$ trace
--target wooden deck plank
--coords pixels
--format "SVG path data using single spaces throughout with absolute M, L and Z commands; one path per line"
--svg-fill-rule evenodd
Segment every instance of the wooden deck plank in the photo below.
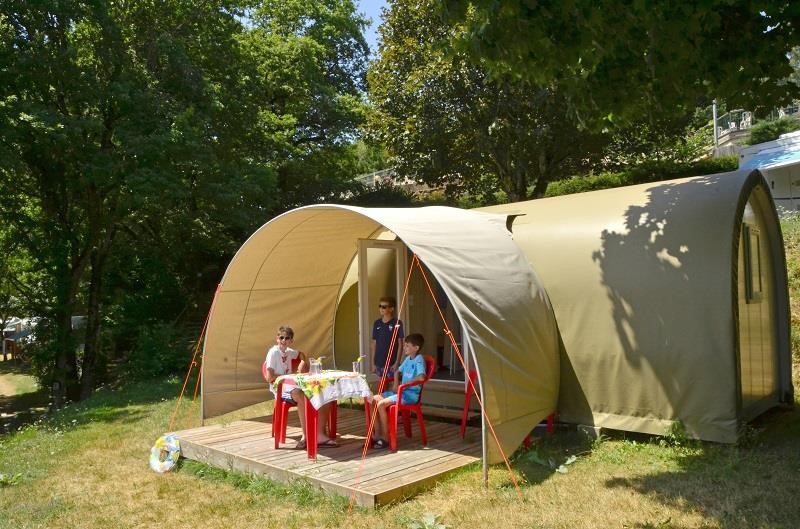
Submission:
M 306 479 L 326 491 L 348 497 L 355 492 L 358 505 L 370 507 L 397 500 L 429 487 L 446 474 L 480 459 L 481 448 L 479 430 L 473 428 L 465 441 L 460 438 L 458 425 L 430 420 L 425 422 L 428 433 L 428 448 L 421 447 L 418 430 L 413 428 L 413 438 L 407 439 L 401 434 L 398 452 L 370 449 L 362 462 L 362 453 L 366 432 L 364 410 L 340 408 L 337 427 L 339 448 L 320 449 L 316 460 L 309 460 L 305 451 L 291 448 L 295 441 L 291 437 L 299 438 L 301 431 L 295 414 L 291 414 L 287 428 L 287 443 L 276 451 L 271 433 L 271 416 L 263 417 L 221 425 L 213 425 L 175 432 L 181 442 L 183 456 L 226 469 L 261 474 L 284 483 L 299 479 Z

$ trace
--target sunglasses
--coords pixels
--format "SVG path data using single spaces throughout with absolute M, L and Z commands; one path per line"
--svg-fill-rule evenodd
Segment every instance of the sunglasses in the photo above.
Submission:
M 380 304 L 377 306 L 381 309 L 385 309 L 392 308 L 392 307 L 393 306 L 384 304 Z
M 293 338 L 294 337 L 286 336 L 278 336 L 278 339 L 281 341 L 292 340 Z

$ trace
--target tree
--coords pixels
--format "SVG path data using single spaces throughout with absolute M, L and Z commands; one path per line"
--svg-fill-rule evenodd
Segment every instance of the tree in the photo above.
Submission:
M 55 405 L 90 394 L 102 373 L 103 324 L 117 325 L 112 341 L 130 348 L 141 330 L 185 316 L 213 288 L 225 263 L 244 237 L 275 213 L 303 200 L 337 193 L 345 185 L 340 171 L 348 164 L 330 159 L 346 148 L 363 113 L 360 92 L 367 47 L 360 32 L 363 26 L 351 0 L 320 2 L 192 2 L 185 0 L 150 3 L 7 1 L 0 10 L 0 157 L 0 218 L 41 277 L 36 305 L 43 317 L 39 375 L 44 384 L 52 388 Z M 316 192 L 303 194 L 301 181 L 317 168 L 336 174 L 318 178 Z M 71 316 L 85 311 L 88 319 L 82 341 L 71 329 Z M 300 182 L 287 182 L 285 174 L 295 175 Z
M 558 83 L 572 114 L 586 126 L 604 127 L 609 124 L 635 121 L 642 116 L 657 116 L 672 113 L 689 115 L 697 105 L 717 96 L 732 106 L 759 110 L 772 108 L 798 94 L 798 87 L 784 82 L 792 71 L 786 56 L 800 41 L 800 3 L 790 0 L 739 2 L 716 0 L 709 2 L 657 2 L 575 1 L 555 4 L 546 2 L 477 0 L 470 2 L 447 0 L 448 21 L 461 29 L 451 40 L 455 48 L 484 63 L 494 76 L 512 75 L 539 84 Z
M 447 25 L 438 3 L 431 1 L 395 0 L 380 29 L 383 37 L 381 55 L 369 69 L 369 96 L 375 108 L 368 128 L 395 156 L 397 172 L 434 186 L 446 185 L 450 194 L 466 192 L 488 196 L 500 187 L 512 201 L 543 195 L 549 181 L 576 170 L 590 151 L 595 150 L 600 137 L 581 130 L 567 117 L 559 85 L 553 83 L 539 84 L 507 75 L 490 77 L 480 63 L 475 63 L 464 53 L 448 54 L 446 47 L 455 30 Z
M 3 160 L 0 194 L 6 197 L 1 212 L 39 269 L 46 272 L 44 307 L 51 335 L 52 365 L 46 383 L 53 388 L 54 404 L 87 396 L 94 389 L 106 263 L 123 231 L 134 235 L 147 220 L 178 210 L 183 220 L 213 238 L 213 223 L 190 223 L 209 216 L 198 198 L 216 191 L 214 206 L 227 209 L 250 197 L 244 187 L 268 188 L 273 181 L 265 170 L 249 165 L 238 133 L 249 126 L 248 98 L 237 98 L 239 57 L 236 36 L 242 28 L 226 6 L 177 1 L 149 6 L 95 2 L 8 2 L 0 14 L 0 84 L 3 88 L 0 109 Z M 71 330 L 71 317 L 81 308 L 88 312 L 84 350 L 79 358 Z
M 22 267 L 17 253 L 10 250 L 14 248 L 14 241 L 7 238 L 4 229 L 0 226 L 0 247 L 4 248 L 5 255 L 0 258 L 0 340 L 5 340 L 2 332 L 13 318 L 22 316 L 24 308 L 20 294 L 17 287 L 19 279 L 18 275 L 22 274 Z M 7 351 L 4 342 L 1 346 L 3 357 L 3 361 L 7 360 Z
M 264 0 L 252 13 L 253 29 L 244 36 L 244 46 L 254 66 L 252 74 L 254 92 L 264 101 L 259 109 L 261 125 L 273 137 L 264 142 L 270 148 L 281 191 L 281 204 L 278 212 L 311 203 L 334 200 L 353 190 L 354 160 L 351 145 L 364 118 L 365 73 L 369 49 L 363 35 L 367 19 L 357 14 L 353 0 Z

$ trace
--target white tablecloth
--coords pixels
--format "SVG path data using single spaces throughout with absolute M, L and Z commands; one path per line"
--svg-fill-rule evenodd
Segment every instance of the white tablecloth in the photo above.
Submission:
M 280 376 L 276 379 L 276 384 L 282 381 L 286 384 L 291 381 L 302 390 L 314 408 L 318 409 L 327 403 L 345 398 L 356 397 L 370 398 L 372 393 L 366 381 L 366 376 L 349 371 L 327 370 L 318 374 L 312 375 L 308 373 L 284 375 Z

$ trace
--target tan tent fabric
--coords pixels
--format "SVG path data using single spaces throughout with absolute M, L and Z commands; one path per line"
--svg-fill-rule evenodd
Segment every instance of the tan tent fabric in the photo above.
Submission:
M 564 421 L 661 435 L 675 421 L 682 421 L 692 436 L 726 443 L 735 441 L 739 422 L 736 307 L 736 257 L 743 210 L 752 190 L 759 185 L 767 208 L 768 231 L 776 247 L 776 318 L 786 318 L 786 285 L 780 231 L 763 179 L 758 173 L 739 172 L 662 182 L 484 208 L 486 212 L 518 214 L 512 229 L 515 242 L 522 248 L 542 281 L 553 304 L 565 353 L 562 357 L 559 414 Z M 788 330 L 778 321 L 783 392 L 791 392 L 791 381 L 787 378 Z
M 474 356 L 486 410 L 505 452 L 511 453 L 536 424 L 554 409 L 558 392 L 558 338 L 553 313 L 545 293 L 518 246 L 514 244 L 506 227 L 506 215 L 493 215 L 442 207 L 407 209 L 373 209 L 328 205 L 304 207 L 287 213 L 265 224 L 242 246 L 226 272 L 217 295 L 205 343 L 203 367 L 203 417 L 213 417 L 268 398 L 259 368 L 278 326 L 287 322 L 295 328 L 297 340 L 308 354 L 332 356 L 334 319 L 341 284 L 355 255 L 358 238 L 373 238 L 390 229 L 417 255 L 435 277 L 453 305 Z M 488 439 L 486 457 L 490 463 L 500 460 L 493 440 Z

